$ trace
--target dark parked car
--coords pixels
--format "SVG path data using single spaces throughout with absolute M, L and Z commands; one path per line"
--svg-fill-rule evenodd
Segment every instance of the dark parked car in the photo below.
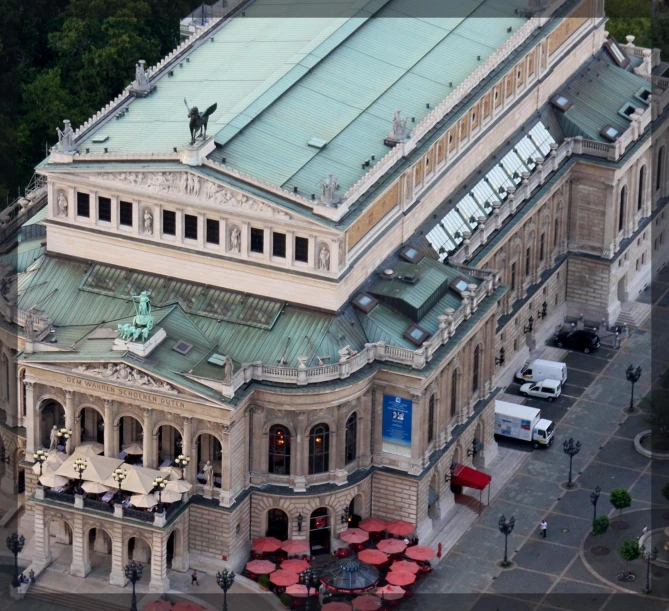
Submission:
M 567 348 L 581 350 L 586 354 L 600 347 L 600 341 L 598 335 L 592 331 L 582 330 L 572 330 L 556 334 L 555 339 L 556 345 L 560 348 Z

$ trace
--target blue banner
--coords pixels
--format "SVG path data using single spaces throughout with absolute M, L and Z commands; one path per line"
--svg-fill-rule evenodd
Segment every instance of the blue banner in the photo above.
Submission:
M 400 450 L 411 446 L 412 421 L 412 401 L 404 398 L 387 395 L 383 395 L 383 402 L 382 438 L 384 443 L 384 451 L 393 451 L 393 446 L 403 446 Z

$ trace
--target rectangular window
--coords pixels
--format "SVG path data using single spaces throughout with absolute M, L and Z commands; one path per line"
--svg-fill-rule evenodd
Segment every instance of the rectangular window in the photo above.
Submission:
M 111 222 L 111 199 L 106 197 L 98 197 L 98 220 L 104 221 Z
M 514 261 L 511 266 L 511 276 L 510 280 L 511 290 L 515 290 L 516 288 L 516 264 Z
M 184 217 L 184 238 L 190 239 L 197 240 L 198 236 L 198 221 L 197 216 L 193 215 L 185 214 Z
M 526 277 L 529 276 L 530 272 L 531 251 L 531 250 L 530 246 L 526 249 L 525 266 L 525 273 Z
M 77 192 L 77 215 L 84 217 L 90 217 L 90 194 L 86 193 Z
M 206 219 L 206 242 L 213 244 L 220 244 L 220 225 L 218 220 L 210 219 Z
M 251 252 L 258 253 L 264 253 L 264 230 L 256 228 L 251 228 L 251 244 L 250 248 Z
M 543 261 L 545 257 L 545 233 L 542 233 L 540 237 L 540 248 L 539 261 Z
M 176 212 L 169 210 L 163 210 L 162 215 L 162 234 L 176 236 Z
M 120 201 L 119 208 L 119 219 L 120 225 L 132 227 L 133 223 L 133 208 L 131 202 L 124 201 Z
M 641 261 L 642 266 L 645 265 L 645 254 L 646 253 L 642 254 Z
M 309 243 L 307 238 L 299 237 L 295 237 L 295 260 L 298 261 L 308 263 L 308 249 Z
M 654 250 L 657 250 L 658 246 L 658 242 L 657 237 L 654 241 Z
M 277 232 L 274 232 L 272 242 L 272 257 L 286 258 L 286 234 Z
M 554 241 L 553 245 L 554 249 L 557 246 L 559 230 L 559 220 L 555 218 L 554 231 Z
M 640 269 L 640 261 L 638 258 L 636 261 L 636 271 L 638 272 Z

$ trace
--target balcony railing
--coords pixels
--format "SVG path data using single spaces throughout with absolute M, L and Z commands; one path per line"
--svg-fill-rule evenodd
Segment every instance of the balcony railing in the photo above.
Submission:
M 107 513 L 113 513 L 113 506 L 108 503 L 92 499 L 84 498 L 84 507 L 87 508 Z
M 69 504 L 74 506 L 74 495 L 62 492 L 58 492 L 52 489 L 46 488 L 44 491 L 44 495 L 46 499 Z
M 156 514 L 135 509 L 124 507 L 123 510 L 123 516 L 132 519 L 138 520 L 147 523 L 153 523 Z

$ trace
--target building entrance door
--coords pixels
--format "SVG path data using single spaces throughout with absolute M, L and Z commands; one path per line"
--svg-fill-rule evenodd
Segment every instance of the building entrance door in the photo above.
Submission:
M 268 513 L 266 537 L 274 537 L 282 541 L 286 540 L 288 537 L 288 519 L 287 515 L 283 510 L 274 508 L 276 509 L 270 509 Z
M 330 550 L 331 534 L 331 529 L 329 519 L 329 513 L 327 508 L 322 507 L 313 511 L 310 518 L 310 539 L 311 555 L 327 554 Z

